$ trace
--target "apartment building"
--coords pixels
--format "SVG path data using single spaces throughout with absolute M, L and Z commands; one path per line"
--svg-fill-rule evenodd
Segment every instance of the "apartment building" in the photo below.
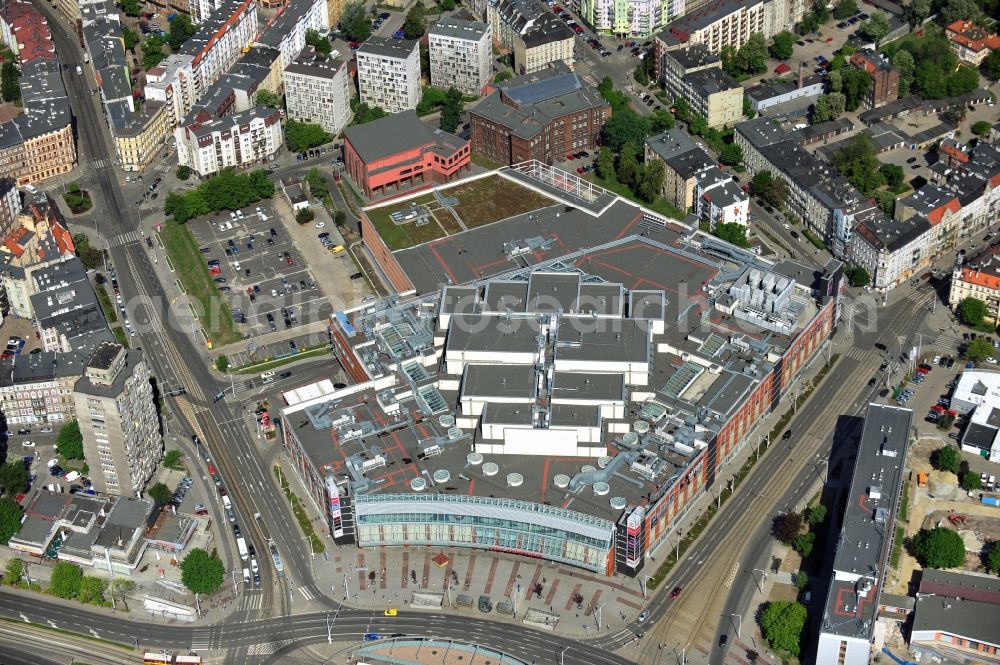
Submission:
M 873 109 L 897 100 L 900 72 L 892 67 L 887 56 L 870 51 L 858 51 L 851 55 L 850 62 L 852 66 L 866 72 L 871 77 L 873 84 L 863 102 L 868 108 Z
M 358 82 L 360 101 L 371 107 L 376 106 L 391 114 L 408 110 L 415 109 L 420 100 L 422 92 L 419 49 L 416 41 L 386 38 L 373 36 L 368 39 L 356 52 Z
M 894 212 L 894 216 L 902 221 L 916 215 L 924 217 L 935 228 L 930 249 L 936 257 L 956 247 L 960 236 L 962 216 L 961 214 L 962 206 L 956 194 L 948 188 L 930 182 L 909 196 L 897 198 Z
M 472 150 L 492 161 L 507 165 L 534 159 L 550 164 L 568 153 L 594 149 L 604 123 L 611 117 L 611 108 L 595 90 L 585 87 L 578 77 L 562 62 L 545 70 L 505 81 L 469 112 Z
M 695 203 L 695 189 L 696 175 L 715 164 L 714 160 L 709 156 L 701 146 L 695 144 L 687 133 L 678 126 L 660 134 L 647 138 L 644 144 L 644 161 L 649 164 L 653 160 L 660 160 L 664 165 L 665 174 L 662 193 L 672 204 L 685 211 L 694 209 Z
M 14 229 L 21 206 L 20 198 L 16 184 L 11 178 L 0 178 L 0 238 L 6 238 Z M 4 250 L 4 246 L 0 246 L 0 251 Z
M 705 10 L 707 6 L 716 4 L 710 0 L 688 0 L 684 2 L 672 2 L 668 0 L 580 0 L 578 9 L 580 17 L 597 32 L 623 37 L 646 39 L 653 35 L 656 31 L 687 14 L 692 15 Z M 772 35 L 787 29 L 791 30 L 811 6 L 804 0 L 766 0 L 763 4 L 765 34 Z
M 889 218 L 877 210 L 858 217 L 849 246 L 847 259 L 853 264 L 864 268 L 871 277 L 871 288 L 882 293 L 905 282 L 930 266 L 934 233 L 933 225 L 922 215 L 913 216 L 904 221 Z
M 414 111 L 405 111 L 398 114 L 347 128 L 344 133 L 344 159 L 345 169 L 350 178 L 368 198 L 378 198 L 398 193 L 407 189 L 420 189 L 454 180 L 469 168 L 471 157 L 469 142 L 442 130 L 432 128 L 420 121 Z
M 347 60 L 318 56 L 312 47 L 307 47 L 292 64 L 285 69 L 284 78 L 287 117 L 292 120 L 320 125 L 330 134 L 337 135 L 349 124 L 353 116 L 350 104 L 351 96 Z
M 147 101 L 156 101 L 164 104 L 167 119 L 171 127 L 176 127 L 192 109 L 198 98 L 198 93 L 195 88 L 193 66 L 194 58 L 189 55 L 171 54 L 159 65 L 146 72 L 146 84 L 144 88 L 144 95 Z
M 201 95 L 225 73 L 238 59 L 244 48 L 249 46 L 259 30 L 255 0 L 225 0 L 216 11 L 203 21 L 197 32 L 184 43 L 178 54 L 190 57 L 194 88 L 196 95 Z
M 762 33 L 766 37 L 771 37 L 767 30 L 774 29 L 773 21 L 766 21 L 767 13 L 764 0 L 718 0 L 694 10 L 689 10 L 680 18 L 667 25 L 655 38 L 658 57 L 662 57 L 662 52 L 684 47 L 696 43 L 704 44 L 710 53 L 718 54 L 725 45 L 738 49 L 746 43 L 752 33 Z
M 83 6 L 81 23 L 86 47 L 100 90 L 106 119 L 110 127 L 120 165 L 125 171 L 143 171 L 150 165 L 165 145 L 170 129 L 166 103 L 152 99 L 139 108 L 133 97 L 129 61 L 121 36 L 122 28 L 116 6 L 109 0 L 96 0 Z
M 73 394 L 77 416 L 83 438 L 84 454 L 90 468 L 94 489 L 101 493 L 125 496 L 140 493 L 157 467 L 163 452 L 163 444 L 159 431 L 158 411 L 150 382 L 152 376 L 141 350 L 127 350 L 121 345 L 108 342 L 97 347 L 87 363 L 83 375 L 75 384 Z
M 824 93 L 826 84 L 824 76 L 813 74 L 806 76 L 800 67 L 799 75 L 795 81 L 773 81 L 763 82 L 746 90 L 746 96 L 750 101 L 751 107 L 758 115 L 767 109 L 797 99 L 815 99 Z
M 1000 49 L 1000 37 L 968 20 L 958 20 L 946 27 L 946 34 L 951 49 L 961 61 L 977 68 L 994 50 Z
M 921 660 L 933 662 L 995 662 L 1000 656 L 1000 586 L 996 578 L 980 572 L 954 572 L 927 568 L 922 571 L 914 607 L 909 646 Z
M 188 119 L 174 131 L 179 164 L 188 166 L 201 177 L 208 177 L 228 167 L 243 167 L 269 160 L 282 145 L 283 137 L 280 112 L 275 109 L 256 107 L 236 114 L 216 117 L 201 109 L 196 109 Z
M 815 655 L 816 665 L 868 665 L 876 652 L 876 620 L 882 588 L 893 543 L 893 525 L 897 519 L 913 413 L 907 409 L 872 403 L 868 407 L 855 461 L 849 496 L 855 498 L 847 501 L 840 535 L 836 540 L 836 550 Z
M 977 255 L 963 263 L 959 258 L 952 272 L 948 301 L 951 308 L 957 312 L 960 304 L 967 297 L 976 298 L 986 303 L 988 313 L 985 318 L 995 323 L 1000 323 L 1000 244 L 987 248 Z
M 477 21 L 470 21 L 449 17 L 443 17 L 430 29 L 429 36 L 430 77 L 432 85 L 446 89 L 453 86 L 465 94 L 478 96 L 492 79 L 492 32 L 489 24 Z
M 193 23 L 200 23 L 207 20 L 210 16 L 220 8 L 223 0 L 188 0 L 188 13 Z
M 747 228 L 749 221 L 749 195 L 740 188 L 729 176 L 716 166 L 712 165 L 696 174 L 694 187 L 695 211 L 700 223 L 706 223 L 713 230 L 720 224 L 739 224 Z
M 696 43 L 686 47 L 664 52 L 659 62 L 661 69 L 661 80 L 669 97 L 686 99 L 694 112 L 706 118 L 710 127 L 720 127 L 734 124 L 742 118 L 744 90 L 740 84 L 722 71 L 720 58 L 709 50 L 705 44 Z
M 552 63 L 561 61 L 571 66 L 574 62 L 575 34 L 565 23 L 548 10 L 546 6 L 533 0 L 490 0 L 486 10 L 487 17 L 494 39 L 513 55 L 515 73 L 526 74 L 542 70 Z
M 281 53 L 281 67 L 286 69 L 306 46 L 305 39 L 308 30 L 325 31 L 335 24 L 329 23 L 329 15 L 327 0 L 291 0 L 279 10 L 277 15 L 269 21 L 256 41 L 260 44 L 276 49 Z

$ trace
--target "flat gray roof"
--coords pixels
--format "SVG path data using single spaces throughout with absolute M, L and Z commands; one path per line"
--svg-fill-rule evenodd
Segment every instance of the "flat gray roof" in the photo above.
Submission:
M 997 605 L 956 598 L 934 596 L 918 597 L 915 604 L 912 631 L 940 631 L 963 636 L 969 639 L 990 644 L 1000 644 L 1000 612 Z
M 555 351 L 555 356 L 557 367 L 560 360 L 575 360 L 605 362 L 623 362 L 644 363 L 650 360 L 649 338 L 648 331 L 636 321 L 628 319 L 605 319 L 605 325 L 598 325 L 596 330 L 575 329 L 570 322 L 564 321 L 560 327 L 559 336 Z
M 561 400 L 622 401 L 625 396 L 625 386 L 624 375 L 617 374 L 584 373 L 570 372 L 554 372 L 552 400 Z
M 537 325 L 522 319 L 515 321 L 506 321 L 501 315 L 487 315 L 472 314 L 453 316 L 450 323 L 446 344 L 446 352 L 465 351 L 474 351 L 504 353 L 522 353 L 535 351 L 539 348 L 536 338 L 539 333 Z
M 479 364 L 466 364 L 463 375 L 462 388 L 462 396 L 476 396 L 500 398 L 530 398 L 534 396 L 536 383 L 536 373 L 533 365 L 519 365 L 499 364 L 495 365 Z

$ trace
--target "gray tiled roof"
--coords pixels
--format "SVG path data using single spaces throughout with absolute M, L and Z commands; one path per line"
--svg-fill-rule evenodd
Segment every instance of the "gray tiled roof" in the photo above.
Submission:
M 421 122 L 413 110 L 408 110 L 367 123 L 348 127 L 344 132 L 345 137 L 363 160 L 369 164 L 390 155 L 415 148 L 430 143 L 440 144 L 451 152 L 459 149 L 465 142 L 458 137 L 438 129 L 434 129 Z

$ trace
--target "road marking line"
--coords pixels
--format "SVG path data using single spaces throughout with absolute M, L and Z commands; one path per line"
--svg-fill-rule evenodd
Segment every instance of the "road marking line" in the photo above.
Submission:
M 736 563 L 726 582 L 725 586 L 727 589 L 730 588 L 735 579 L 735 578 L 740 567 L 740 562 L 736 562 Z

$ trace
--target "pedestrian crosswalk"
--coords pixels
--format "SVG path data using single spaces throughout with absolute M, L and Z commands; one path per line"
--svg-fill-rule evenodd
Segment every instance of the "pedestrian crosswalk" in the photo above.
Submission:
M 933 348 L 937 351 L 948 353 L 955 353 L 962 340 L 959 335 L 951 333 L 942 333 L 934 339 Z
M 859 361 L 863 361 L 872 360 L 877 354 L 871 350 L 854 346 L 846 352 L 846 357 Z
M 213 628 L 195 628 L 192 635 L 191 648 L 192 651 L 205 651 L 211 649 L 213 646 Z
M 255 590 L 251 589 L 243 596 L 240 607 L 241 610 L 250 611 L 258 610 L 262 608 L 263 595 Z
M 275 642 L 270 642 L 252 645 L 248 649 L 248 655 L 262 656 L 265 655 L 272 655 L 293 642 L 290 640 L 282 640 Z
M 316 597 L 315 591 L 308 587 L 298 587 L 297 591 L 298 590 L 306 601 L 310 600 Z
M 127 244 L 140 241 L 140 234 L 136 231 L 130 231 L 128 232 L 122 233 L 112 237 L 109 240 L 109 245 L 113 247 L 126 245 Z
M 93 159 L 92 161 L 93 167 L 99 169 L 112 168 L 113 164 L 112 160 L 104 158 L 99 158 L 97 159 Z

